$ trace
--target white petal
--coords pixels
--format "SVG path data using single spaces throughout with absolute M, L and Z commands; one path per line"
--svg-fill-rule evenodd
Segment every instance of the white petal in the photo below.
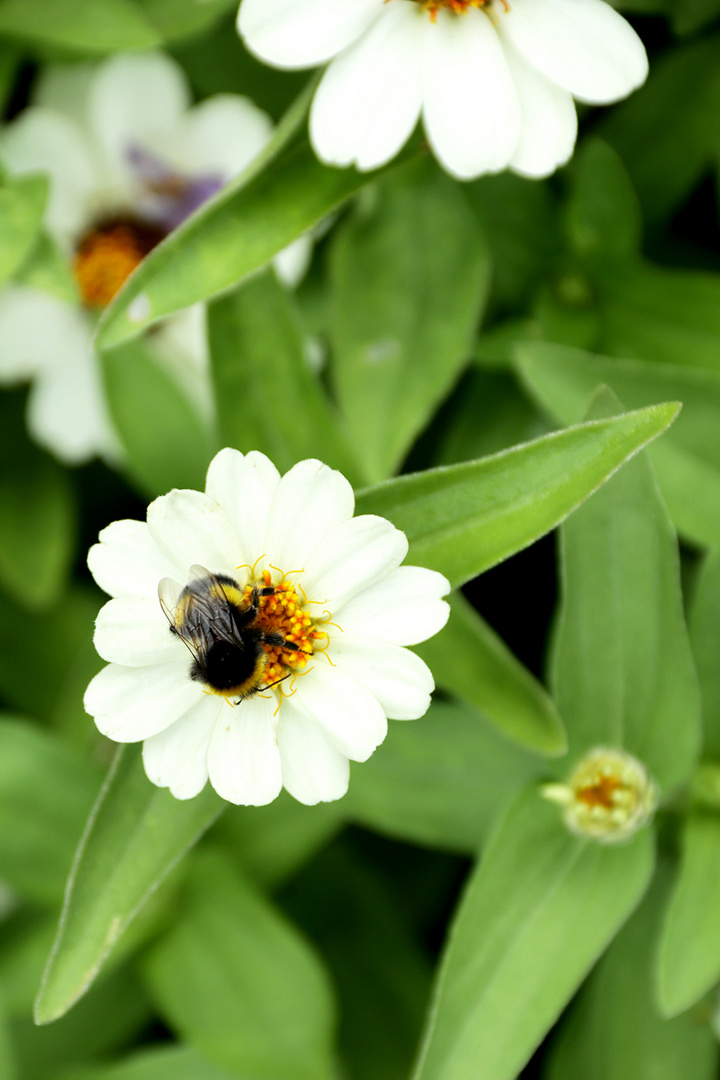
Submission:
M 76 305 L 68 304 L 41 290 L 25 286 L 9 285 L 0 292 L 0 382 L 9 383 L 29 378 L 43 368 L 62 363 L 68 356 L 71 360 L 77 352 L 90 352 L 92 331 L 86 316 Z
M 519 95 L 522 117 L 522 125 L 520 142 L 510 162 L 510 167 L 520 174 L 537 178 L 548 176 L 559 166 L 567 162 L 572 154 L 577 134 L 577 118 L 574 103 L 570 93 L 547 79 L 531 66 L 508 44 L 506 56 Z
M 438 12 L 435 22 L 426 20 L 423 47 L 423 113 L 425 129 L 434 153 L 445 169 L 459 178 L 466 179 L 505 168 L 516 148 L 520 137 L 520 108 L 518 98 L 498 36 L 488 16 L 478 9 L 472 9 L 460 17 L 444 9 Z
M 322 728 L 331 742 L 340 753 L 352 760 L 365 761 L 384 739 L 387 732 L 387 720 L 378 701 L 370 692 L 335 668 L 331 668 L 322 657 L 317 657 L 312 668 L 298 680 L 297 692 L 293 697 L 293 707 Z
M 204 493 L 190 490 L 173 490 L 167 495 L 159 497 L 148 507 L 147 518 L 150 534 L 161 551 L 174 562 L 184 576 L 193 564 L 199 564 L 214 572 L 230 572 L 244 561 L 237 538 L 227 514 L 215 501 Z
M 101 608 L 96 621 L 94 640 L 96 650 L 104 660 L 128 667 L 138 667 L 188 659 L 189 655 L 179 639 L 170 632 L 170 626 L 156 596 L 154 600 L 140 597 L 120 597 L 111 600 Z
M 205 695 L 183 716 L 164 731 L 145 740 L 143 744 L 143 761 L 146 773 L 151 782 L 160 787 L 167 787 L 176 799 L 189 799 L 200 793 L 208 779 L 208 749 L 213 729 L 222 709 L 227 707 L 224 700 L 214 695 Z
M 208 426 L 214 423 L 215 405 L 209 370 L 210 366 L 209 350 L 207 338 L 207 312 L 205 304 L 197 303 L 170 316 L 154 326 L 150 340 L 155 358 L 166 372 L 173 379 Z
M 233 525 L 243 557 L 241 561 L 251 565 L 268 550 L 264 547 L 269 513 L 274 493 L 280 481 L 280 474 L 271 461 L 262 453 L 253 450 L 245 456 L 235 449 L 227 448 L 220 451 L 213 459 L 208 470 L 206 485 L 206 493 L 223 507 Z
M 302 714 L 292 708 L 292 699 L 284 699 L 280 710 L 277 738 L 281 758 L 283 785 L 294 798 L 307 805 L 339 799 L 346 793 L 349 781 L 349 760 L 338 752 L 318 726 Z
M 271 262 L 281 283 L 290 288 L 296 287 L 306 274 L 312 258 L 313 242 L 311 237 L 307 234 L 303 234 L 276 255 Z
M 88 554 L 88 566 L 99 587 L 113 597 L 133 596 L 142 597 L 157 602 L 159 581 L 164 577 L 177 575 L 178 568 L 174 562 L 161 552 L 151 538 L 147 525 L 143 522 L 127 519 L 114 522 L 99 533 L 99 542 L 91 547 Z
M 170 161 L 190 175 L 216 174 L 226 182 L 246 167 L 266 144 L 272 132 L 272 122 L 269 116 L 255 105 L 249 98 L 234 94 L 216 94 L 190 109 L 175 126 L 171 139 L 165 143 Z
M 503 31 L 527 60 L 549 79 L 563 87 L 579 100 L 594 103 L 608 103 L 624 97 L 645 81 L 648 69 L 647 57 L 641 40 L 629 24 L 603 0 L 513 0 L 508 11 L 499 13 Z
M 376 697 L 388 718 L 403 720 L 416 719 L 425 714 L 430 704 L 430 695 L 434 688 L 433 676 L 424 661 L 407 649 L 392 645 L 348 639 L 345 635 L 337 635 L 332 642 L 332 658 L 340 671 L 366 688 Z
M 212 785 L 221 797 L 237 805 L 264 805 L 276 798 L 282 787 L 280 756 L 275 737 L 275 720 L 273 715 L 276 705 L 274 697 L 268 699 L 256 695 L 233 707 L 227 705 L 218 718 L 211 739 L 208 757 L 209 774 Z
M 335 166 L 347 166 L 354 162 L 360 170 L 370 170 L 383 164 L 396 155 L 412 132 L 419 118 L 422 100 L 421 73 L 422 38 L 426 16 L 412 0 L 394 0 L 383 12 L 366 34 L 334 60 L 323 77 L 313 100 L 310 116 L 310 137 L 315 151 L 322 160 Z
M 450 591 L 449 582 L 439 573 L 423 568 L 411 566 L 401 566 L 389 575 L 356 596 L 338 612 L 333 612 L 334 617 L 340 620 L 344 633 L 350 638 L 360 638 L 404 646 L 416 644 L 434 635 L 445 625 L 449 616 L 449 606 L 441 597 Z
M 97 69 L 97 63 L 89 62 L 50 64 L 41 68 L 33 84 L 31 99 L 33 105 L 40 108 L 51 109 L 55 114 L 59 112 L 83 129 L 87 128 L 87 104 L 91 83 Z
M 382 0 L 310 0 L 242 0 L 237 23 L 238 30 L 249 50 L 276 67 L 295 68 L 309 67 L 326 62 L 360 36 L 382 11 Z
M 188 674 L 189 662 L 174 662 L 142 668 L 125 667 L 110 663 L 91 681 L 85 693 L 84 704 L 86 711 L 93 716 L 100 732 L 117 742 L 135 742 L 159 733 L 180 718 L 201 699 L 203 691 L 198 683 L 191 680 Z
M 273 563 L 284 571 L 304 569 L 307 559 L 328 532 L 352 516 L 354 508 L 354 495 L 351 485 L 341 473 L 314 459 L 308 459 L 297 464 L 282 477 L 274 493 L 270 507 L 264 550 L 268 552 Z
M 111 462 L 121 459 L 122 450 L 108 412 L 96 357 L 91 347 L 87 325 L 84 331 L 88 336 L 84 342 L 78 341 L 77 351 L 70 351 L 68 339 L 58 339 L 52 363 L 44 367 L 38 372 L 28 400 L 28 429 L 39 444 L 45 447 L 68 465 L 82 464 L 98 454 Z M 82 316 L 82 311 L 76 311 L 77 316 Z
M 308 572 L 302 579 L 303 588 L 310 599 L 320 600 L 332 612 L 338 611 L 350 598 L 399 566 L 408 551 L 408 542 L 405 535 L 384 518 L 373 515 L 361 515 L 344 522 L 331 531 L 314 550 L 308 561 Z
M 91 150 L 81 129 L 62 114 L 39 108 L 28 108 L 18 118 L 6 127 L 0 138 L 0 156 L 11 174 L 43 171 L 50 176 L 50 194 L 44 222 L 61 244 L 69 247 L 89 225 L 94 213 L 93 201 L 98 187 L 98 175 Z
M 118 181 L 132 176 L 129 165 L 128 153 L 135 145 L 152 152 L 176 125 L 191 103 L 189 84 L 181 67 L 168 56 L 158 53 L 126 53 L 113 56 L 98 67 L 90 89 L 88 115 L 92 132 L 107 161 L 108 177 Z

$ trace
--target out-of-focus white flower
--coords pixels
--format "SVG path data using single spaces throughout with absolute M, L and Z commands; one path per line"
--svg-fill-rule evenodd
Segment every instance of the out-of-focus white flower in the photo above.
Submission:
M 244 96 L 219 94 L 192 107 L 188 82 L 178 63 L 161 53 L 117 55 L 101 63 L 48 68 L 39 81 L 33 104 L 0 133 L 0 157 L 11 174 L 41 171 L 49 174 L 50 190 L 44 225 L 72 266 L 79 299 L 73 304 L 27 285 L 12 285 L 0 292 L 0 383 L 34 380 L 28 404 L 28 425 L 35 439 L 69 464 L 78 464 L 97 454 L 113 459 L 118 455 L 117 441 L 105 407 L 92 340 L 95 319 L 145 255 L 182 220 L 251 161 L 271 136 L 271 119 Z M 203 308 L 198 306 L 158 327 L 150 335 L 159 356 L 205 415 L 211 410 Z M 288 284 L 300 279 L 309 259 L 311 240 L 304 238 L 278 257 L 277 272 Z
M 237 28 L 250 50 L 262 59 L 280 68 L 304 68 L 331 61 L 315 93 L 310 116 L 310 138 L 319 157 L 328 164 L 371 170 L 390 160 L 407 140 L 421 116 L 430 145 L 444 169 L 461 179 L 509 168 L 532 177 L 546 176 L 571 156 L 578 126 L 573 99 L 602 105 L 624 97 L 645 80 L 648 62 L 642 43 L 630 25 L 603 0 L 241 0 Z
M 566 783 L 546 784 L 542 790 L 543 796 L 563 806 L 564 820 L 571 832 L 607 843 L 618 843 L 628 839 L 650 820 L 657 806 L 658 788 L 641 761 L 620 749 L 597 747 L 583 757 Z
M 150 504 L 146 522 L 118 521 L 106 528 L 89 554 L 89 566 L 98 584 L 113 597 L 99 612 L 95 637 L 96 649 L 109 664 L 89 684 L 84 703 L 102 733 L 119 742 L 144 741 L 143 756 L 148 778 L 182 800 L 198 794 L 208 779 L 222 797 L 234 803 L 259 805 L 272 801 L 284 786 L 296 799 L 308 804 L 340 798 L 348 788 L 349 760 L 365 761 L 386 736 L 387 718 L 416 719 L 428 709 L 434 679 L 422 660 L 406 648 L 435 634 L 447 621 L 449 583 L 439 572 L 400 564 L 408 551 L 407 537 L 383 517 L 355 516 L 352 487 L 342 475 L 315 460 L 302 461 L 282 477 L 264 454 L 224 449 L 212 460 L 204 493 L 177 489 Z

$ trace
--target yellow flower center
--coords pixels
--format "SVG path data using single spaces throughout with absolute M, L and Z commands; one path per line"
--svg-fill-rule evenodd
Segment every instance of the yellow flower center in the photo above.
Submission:
M 73 271 L 84 303 L 90 307 L 103 308 L 109 304 L 131 273 L 147 254 L 163 239 L 164 233 L 157 227 L 128 218 L 119 218 L 98 225 L 83 236 L 78 244 L 73 263 Z
M 616 749 L 599 747 L 582 759 L 567 782 L 548 784 L 541 790 L 545 797 L 563 806 L 565 823 L 572 832 L 608 843 L 618 842 L 628 838 L 647 822 L 656 808 L 658 795 L 657 787 L 642 763 L 628 753 Z
M 439 10 L 445 8 L 456 14 L 463 14 L 472 8 L 481 8 L 486 6 L 491 0 L 416 0 L 421 4 L 423 8 L 429 12 L 432 19 L 435 19 Z
M 258 618 L 256 624 L 262 630 L 281 634 L 285 640 L 293 642 L 297 647 L 297 651 L 282 647 L 263 645 L 268 657 L 263 676 L 263 682 L 266 686 L 278 681 L 291 673 L 301 673 L 314 651 L 314 643 L 327 637 L 326 633 L 316 629 L 314 620 L 305 609 L 306 598 L 299 596 L 296 587 L 285 577 L 273 586 L 271 572 L 266 570 L 257 584 L 261 587 L 274 587 L 274 593 L 260 597 Z M 253 584 L 248 584 L 244 592 L 244 600 L 249 602 Z

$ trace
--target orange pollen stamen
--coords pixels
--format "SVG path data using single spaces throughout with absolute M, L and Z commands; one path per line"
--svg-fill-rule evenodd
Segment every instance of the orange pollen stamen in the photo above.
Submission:
M 422 5 L 424 9 L 428 11 L 433 21 L 436 19 L 437 13 L 440 9 L 445 8 L 456 14 L 463 14 L 472 8 L 481 8 L 486 6 L 491 0 L 418 0 Z
M 73 270 L 84 303 L 90 307 L 102 308 L 108 305 L 130 274 L 148 253 L 157 245 L 165 234 L 159 228 L 128 218 L 102 223 L 84 235 L 79 242 L 73 262 Z
M 280 633 L 284 639 L 297 645 L 297 651 L 280 646 L 263 645 L 268 656 L 263 677 L 264 684 L 268 685 L 281 679 L 290 673 L 300 673 L 306 666 L 313 653 L 313 642 L 324 635 L 316 630 L 311 616 L 303 610 L 303 604 L 294 585 L 284 575 L 279 583 L 273 586 L 272 575 L 268 569 L 262 572 L 262 580 L 257 583 L 260 587 L 274 587 L 274 592 L 259 599 L 258 627 L 267 632 Z M 250 600 L 252 584 L 246 587 L 244 595 L 246 601 Z
M 576 790 L 575 796 L 577 800 L 591 807 L 598 806 L 608 810 L 613 809 L 616 803 L 615 796 L 618 791 L 626 786 L 616 777 L 605 775 L 598 777 L 596 782 Z

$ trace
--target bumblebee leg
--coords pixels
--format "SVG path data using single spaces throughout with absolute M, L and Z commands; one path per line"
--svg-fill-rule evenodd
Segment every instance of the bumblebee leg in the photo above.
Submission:
M 240 628 L 254 621 L 258 617 L 260 595 L 264 595 L 264 591 L 258 590 L 257 586 L 253 586 L 249 602 L 248 607 L 241 610 L 235 608 L 233 612 L 233 618 L 236 626 Z

